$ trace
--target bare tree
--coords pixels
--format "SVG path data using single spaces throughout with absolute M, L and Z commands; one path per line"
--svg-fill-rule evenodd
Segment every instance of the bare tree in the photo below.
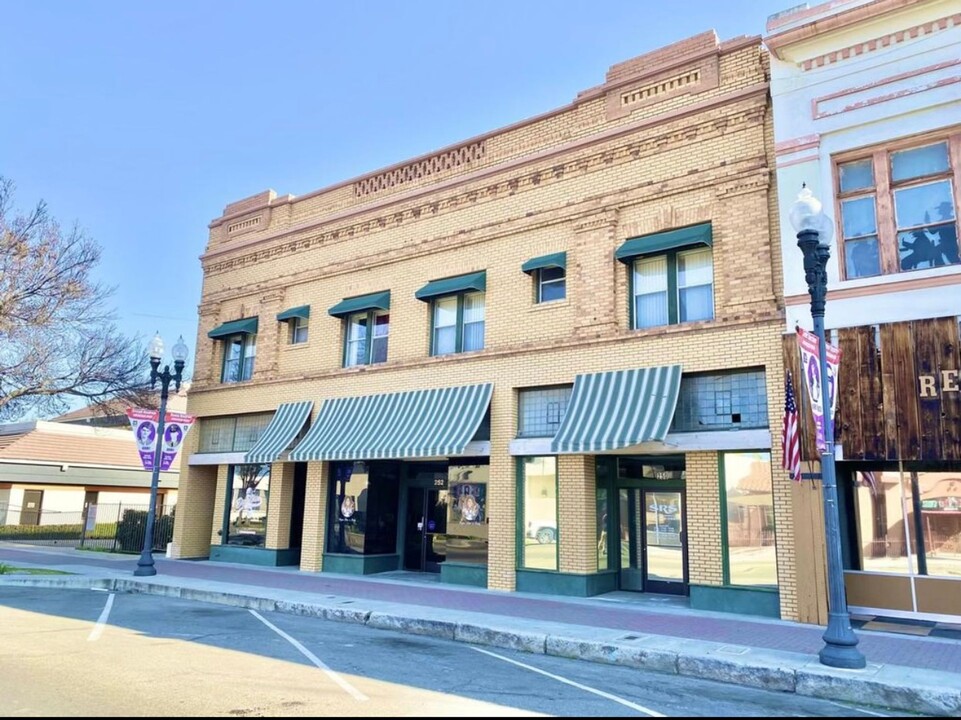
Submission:
M 18 214 L 13 208 L 13 182 L 0 176 L 0 420 L 13 420 L 31 411 L 41 414 L 64 411 L 70 397 L 79 397 L 98 404 L 125 397 L 139 403 L 148 397 L 146 390 L 147 361 L 143 342 L 120 334 L 108 302 L 113 289 L 96 282 L 91 276 L 102 255 L 99 246 L 76 227 L 65 233 L 41 201 L 29 214 Z

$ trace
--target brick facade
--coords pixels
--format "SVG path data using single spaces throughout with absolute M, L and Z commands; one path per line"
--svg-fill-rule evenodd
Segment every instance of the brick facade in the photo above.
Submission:
M 210 241 L 202 259 L 204 275 L 195 375 L 188 410 L 202 417 L 274 410 L 279 403 L 313 399 L 315 411 L 326 398 L 485 382 L 495 385 L 491 405 L 488 586 L 513 591 L 516 581 L 516 461 L 508 448 L 517 431 L 517 390 L 528 387 L 572 383 L 578 373 L 681 363 L 685 373 L 764 366 L 771 425 L 779 423 L 784 377 L 780 359 L 781 261 L 770 240 L 778 235 L 766 56 L 757 37 L 721 43 L 709 33 L 615 66 L 604 84 L 583 92 L 570 105 L 439 152 L 297 198 L 266 192 L 232 204 L 210 226 Z M 613 259 L 616 248 L 629 238 L 704 222 L 712 223 L 715 319 L 640 331 L 631 328 L 629 267 Z M 429 280 L 483 270 L 487 277 L 485 346 L 480 352 L 429 357 L 430 311 L 413 293 Z M 559 460 L 561 571 L 581 575 L 597 571 L 594 457 L 564 455 Z M 717 452 L 696 452 L 687 456 L 691 582 L 721 585 Z M 389 360 L 381 365 L 342 368 L 343 323 L 325 312 L 344 297 L 391 290 Z M 223 348 L 206 334 L 221 322 L 259 316 L 256 364 L 252 380 L 231 385 L 219 383 Z M 782 617 L 797 618 L 790 491 L 773 449 Z M 326 519 L 327 463 L 309 463 L 301 569 L 322 570 Z M 532 256 L 567 252 L 567 299 L 536 304 L 532 281 L 519 267 Z M 298 305 L 311 305 L 308 343 L 291 346 L 276 313 Z M 209 468 L 190 466 L 181 482 L 182 497 L 212 484 Z M 184 556 L 203 532 L 178 518 L 177 545 Z M 288 470 L 275 465 L 270 513 L 280 512 Z M 220 481 L 206 511 L 221 518 L 223 498 Z M 290 529 L 278 525 L 272 543 Z

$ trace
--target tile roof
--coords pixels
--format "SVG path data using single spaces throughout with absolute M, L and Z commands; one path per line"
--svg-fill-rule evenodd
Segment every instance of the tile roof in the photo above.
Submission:
M 19 460 L 60 464 L 90 465 L 141 469 L 142 465 L 133 436 L 129 431 L 82 427 L 38 421 L 25 426 L 22 431 L 3 435 L 3 426 L 0 426 L 0 461 L 14 461 Z M 179 454 L 170 471 L 179 472 Z

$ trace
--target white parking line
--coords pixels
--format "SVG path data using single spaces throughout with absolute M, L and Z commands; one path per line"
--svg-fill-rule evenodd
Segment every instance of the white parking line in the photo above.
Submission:
M 625 706 L 652 717 L 668 717 L 655 711 L 609 693 L 596 689 L 534 667 L 477 647 L 471 647 L 470 649 L 545 676 L 571 686 L 599 696 Z
M 95 641 L 99 639 L 103 632 L 110 612 L 113 604 L 115 595 L 112 592 L 108 597 L 105 605 L 94 627 L 91 631 L 88 637 L 88 641 Z
M 356 700 L 361 701 L 366 701 L 370 699 L 345 680 L 311 652 L 302 644 L 297 640 L 270 622 L 254 610 L 250 609 L 249 612 L 271 629 L 290 643 L 316 666 L 324 672 L 328 677 Z
M 865 714 L 880 717 L 891 717 L 886 714 L 852 706 L 840 703 L 828 701 L 833 705 Z

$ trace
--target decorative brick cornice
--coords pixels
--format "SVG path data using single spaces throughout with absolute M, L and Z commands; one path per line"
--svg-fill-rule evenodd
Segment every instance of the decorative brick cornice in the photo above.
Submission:
M 754 173 L 736 178 L 715 185 L 716 196 L 718 200 L 745 194 L 760 192 L 767 192 L 770 185 L 770 170 L 766 168 L 760 168 Z
M 732 161 L 725 160 L 696 172 L 662 180 L 655 184 L 650 181 L 644 181 L 616 192 L 583 198 L 580 202 L 499 223 L 435 238 L 394 250 L 385 251 L 265 280 L 259 283 L 224 289 L 204 296 L 205 306 L 258 295 L 262 291 L 278 284 L 285 286 L 313 282 L 374 267 L 431 255 L 440 247 L 449 251 L 489 242 L 508 236 L 530 233 L 543 228 L 566 224 L 583 228 L 582 233 L 605 229 L 612 233 L 617 227 L 617 209 L 716 188 L 721 183 L 733 183 L 737 177 L 753 178 L 759 171 L 767 172 L 767 159 L 762 155 Z
M 762 102 L 768 92 L 768 82 L 763 82 L 677 108 L 668 112 L 610 128 L 598 133 L 455 177 L 440 181 L 436 184 L 404 191 L 376 200 L 366 205 L 352 206 L 260 238 L 244 241 L 228 246 L 215 247 L 200 257 L 205 263 L 217 258 L 251 250 L 314 230 L 374 213 L 386 213 L 392 208 L 402 208 L 410 203 L 418 201 L 436 205 L 432 200 L 441 193 L 468 186 L 476 187 L 478 182 L 495 182 L 507 172 L 518 170 L 542 163 L 554 162 L 551 172 L 564 172 L 563 157 L 608 142 L 614 139 L 642 131 L 655 132 L 657 128 L 713 110 L 730 107 L 749 99 Z
M 586 175 L 617 165 L 686 147 L 695 141 L 703 142 L 739 127 L 763 123 L 766 110 L 766 99 L 760 87 L 740 97 L 744 101 L 727 107 L 728 112 L 723 117 L 695 118 L 694 122 L 638 138 L 618 147 L 600 146 L 591 154 L 545 166 L 528 168 L 512 177 L 503 177 L 485 185 L 457 186 L 458 192 L 442 197 L 434 190 L 418 204 L 395 208 L 384 214 L 332 228 L 312 236 L 299 238 L 268 247 L 259 244 L 256 250 L 220 260 L 207 260 L 204 265 L 205 276 L 210 276 L 313 248 L 349 241 L 356 236 L 369 234 L 421 218 L 444 214 L 472 205 L 528 191 L 562 181 L 566 177 Z
M 961 12 L 952 15 L 916 25 L 861 42 L 805 60 L 800 65 L 803 71 L 808 71 L 891 46 L 906 41 L 961 25 Z
M 603 229 L 607 229 L 616 226 L 618 212 L 616 208 L 609 208 L 592 214 L 579 217 L 573 220 L 573 228 L 576 233 L 588 233 Z

